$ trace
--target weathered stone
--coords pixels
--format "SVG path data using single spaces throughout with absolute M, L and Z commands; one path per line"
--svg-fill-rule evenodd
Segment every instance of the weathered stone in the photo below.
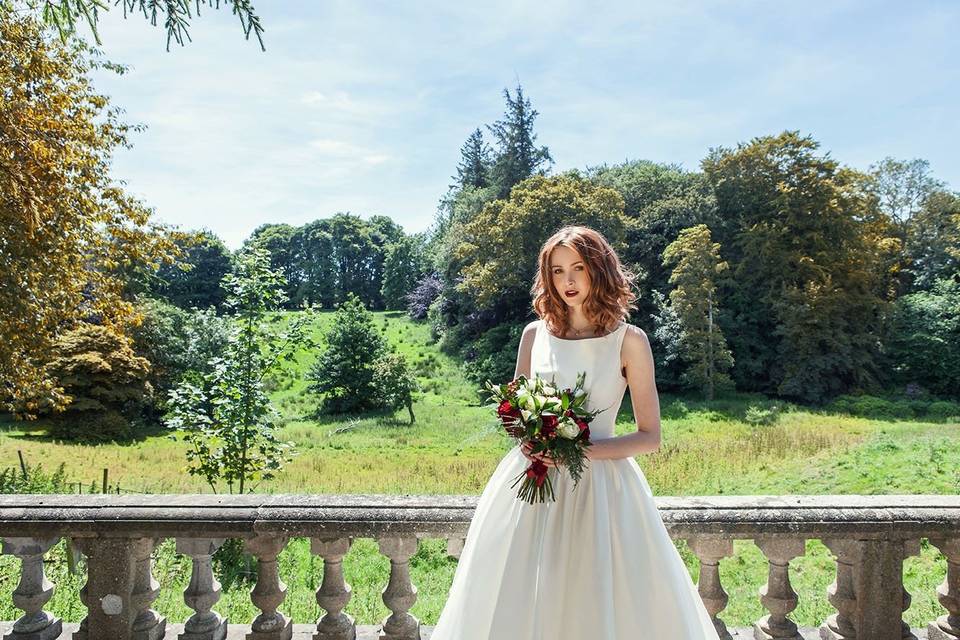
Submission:
M 790 583 L 789 576 L 789 563 L 791 559 L 804 554 L 805 548 L 804 539 L 773 537 L 764 537 L 754 540 L 767 558 L 769 566 L 767 584 L 759 589 L 761 602 L 771 614 L 760 619 L 754 626 L 754 640 L 802 640 L 796 624 L 786 616 L 797 607 L 798 598 Z
M 417 589 L 409 577 L 409 558 L 416 552 L 419 540 L 415 537 L 407 536 L 378 537 L 379 551 L 391 559 L 391 569 L 389 582 L 382 592 L 383 601 L 392 614 L 383 620 L 380 640 L 421 640 L 419 620 L 408 612 L 417 599 Z
M 194 612 L 185 624 L 184 632 L 178 636 L 178 640 L 225 640 L 228 627 L 228 620 L 212 609 L 221 596 L 221 585 L 214 575 L 212 568 L 212 556 L 223 543 L 225 539 L 197 538 L 176 538 L 176 552 L 192 557 L 191 581 L 184 592 L 184 601 Z
M 348 552 L 352 542 L 351 538 L 320 537 L 311 539 L 311 552 L 321 556 L 324 561 L 324 570 L 322 583 L 316 594 L 316 601 L 327 613 L 318 621 L 313 640 L 355 640 L 356 636 L 355 618 L 342 612 L 350 599 L 352 592 L 351 586 L 345 582 L 342 565 L 343 558 Z
M 722 538 L 706 537 L 697 537 L 688 539 L 689 546 L 700 561 L 700 569 L 698 581 L 698 592 L 712 620 L 717 633 L 721 640 L 729 640 L 731 636 L 724 622 L 717 615 L 728 605 L 728 595 L 722 587 L 719 574 L 719 561 L 723 558 L 732 555 L 733 551 L 732 540 Z
M 26 613 L 14 623 L 12 630 L 4 636 L 4 640 L 51 640 L 58 637 L 62 632 L 62 621 L 42 608 L 54 594 L 54 585 L 47 580 L 43 565 L 43 555 L 60 539 L 56 537 L 40 538 L 7 537 L 2 540 L 2 553 L 18 557 L 21 561 L 21 570 L 20 581 L 12 596 L 15 606 Z

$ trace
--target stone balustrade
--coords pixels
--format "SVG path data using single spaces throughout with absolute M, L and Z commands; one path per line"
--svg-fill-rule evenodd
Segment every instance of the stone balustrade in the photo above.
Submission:
M 473 496 L 288 495 L 0 495 L 0 535 L 3 551 L 23 561 L 13 603 L 25 614 L 13 623 L 1 623 L 5 640 L 47 640 L 60 637 L 76 640 L 222 640 L 242 637 L 248 640 L 353 640 L 376 637 L 381 640 L 428 640 L 431 631 L 409 612 L 418 597 L 408 564 L 421 538 L 447 538 L 449 554 L 458 558 L 477 501 Z M 928 495 L 657 497 L 657 505 L 672 538 L 685 540 L 700 562 L 698 589 L 721 638 L 854 640 L 902 640 L 907 638 L 960 639 L 960 497 Z M 749 629 L 727 629 L 719 617 L 729 602 L 718 571 L 737 539 L 751 539 L 769 561 L 768 578 L 757 594 L 767 613 Z M 374 631 L 360 628 L 346 612 L 352 587 L 344 581 L 342 562 L 355 538 L 374 538 L 390 563 L 389 582 L 383 588 L 383 602 L 391 613 Z M 818 629 L 799 629 L 789 616 L 799 603 L 790 581 L 790 561 L 804 554 L 806 540 L 820 539 L 836 558 L 836 578 L 824 595 L 835 610 Z M 294 625 L 282 609 L 287 590 L 276 559 L 291 537 L 309 537 L 311 552 L 324 560 L 323 579 L 314 597 L 326 613 L 313 625 Z M 247 551 L 257 558 L 257 581 L 249 597 L 260 612 L 252 621 L 230 621 L 215 610 L 221 587 L 212 569 L 211 556 L 227 538 L 241 538 Z M 901 620 L 912 599 L 902 582 L 904 559 L 919 552 L 921 539 L 927 539 L 946 557 L 947 576 L 936 592 L 945 612 L 924 629 L 912 630 Z M 44 610 L 55 589 L 44 574 L 43 554 L 65 536 L 86 556 L 87 580 L 79 595 L 88 613 L 79 625 L 65 623 Z M 175 537 L 177 552 L 192 558 L 191 580 L 182 597 L 193 613 L 187 621 L 171 623 L 151 608 L 160 591 L 151 569 L 151 554 L 158 542 Z

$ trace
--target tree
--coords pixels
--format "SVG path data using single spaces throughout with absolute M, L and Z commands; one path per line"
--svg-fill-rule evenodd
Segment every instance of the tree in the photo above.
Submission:
M 330 413 L 342 413 L 378 409 L 379 392 L 374 363 L 388 352 L 386 340 L 373 324 L 372 316 L 357 296 L 348 292 L 347 298 L 338 308 L 331 326 L 325 335 L 326 350 L 321 353 L 307 375 L 311 383 L 308 390 L 321 396 L 320 411 Z
M 313 317 L 309 312 L 298 315 L 283 332 L 273 333 L 267 328 L 266 315 L 277 311 L 284 301 L 282 275 L 270 268 L 270 254 L 262 247 L 251 247 L 239 253 L 233 272 L 225 277 L 223 284 L 228 293 L 227 304 L 236 314 L 228 345 L 222 355 L 210 361 L 211 373 L 204 376 L 201 385 L 184 380 L 170 394 L 170 413 L 165 420 L 168 427 L 182 432 L 181 438 L 191 446 L 187 453 L 190 475 L 201 475 L 216 493 L 219 480 L 225 480 L 231 494 L 236 484 L 240 494 L 245 492 L 248 481 L 272 479 L 277 471 L 295 455 L 292 442 L 280 442 L 275 433 L 277 414 L 265 391 L 264 378 L 276 369 L 281 362 L 292 358 L 294 347 L 310 345 L 304 330 Z
M 873 189 L 879 198 L 881 210 L 891 217 L 901 231 L 905 234 L 907 222 L 922 208 L 926 200 L 932 193 L 945 187 L 944 183 L 932 177 L 928 161 L 921 159 L 902 161 L 887 156 L 880 162 L 870 166 L 869 173 L 873 181 Z
M 49 368 L 56 337 L 89 319 L 121 335 L 137 317 L 132 302 L 123 298 L 122 269 L 140 264 L 152 268 L 173 260 L 177 252 L 173 242 L 178 236 L 151 221 L 148 209 L 127 194 L 110 176 L 113 149 L 126 145 L 130 127 L 122 122 L 106 97 L 93 92 L 90 70 L 109 66 L 80 41 L 64 45 L 45 36 L 40 26 L 28 17 L 16 15 L 7 4 L 0 4 L 0 153 L 0 309 L 0 409 L 17 411 L 21 417 L 33 417 L 41 404 L 64 407 L 68 400 Z
M 709 227 L 701 224 L 681 231 L 677 239 L 665 248 L 663 255 L 663 263 L 672 269 L 669 283 L 675 286 L 668 296 L 682 327 L 682 353 L 689 366 L 682 376 L 686 384 L 702 389 L 708 401 L 714 399 L 715 390 L 732 388 L 732 382 L 726 371 L 732 367 L 733 359 L 722 332 L 715 321 L 719 306 L 716 279 L 729 267 L 719 256 L 720 244 L 712 242 Z
M 284 285 L 285 302 L 294 301 L 303 284 L 300 260 L 300 249 L 297 245 L 299 238 L 296 228 L 288 224 L 267 223 L 258 226 L 244 243 L 244 247 L 255 246 L 268 250 L 271 260 L 271 268 L 281 274 Z M 288 305 L 288 308 L 296 308 L 296 303 Z
M 626 248 L 619 258 L 638 275 L 637 286 L 642 291 L 669 291 L 669 270 L 662 263 L 663 250 L 674 241 L 682 230 L 700 224 L 706 224 L 711 228 L 717 227 L 716 202 L 711 184 L 702 173 L 685 171 L 678 165 L 639 160 L 610 166 L 604 165 L 587 169 L 587 177 L 599 185 L 615 189 L 624 198 L 625 206 L 624 212 L 628 221 L 626 229 Z M 637 302 L 639 318 L 660 313 L 652 296 L 642 296 Z
M 934 282 L 930 290 L 904 295 L 895 302 L 884 343 L 893 381 L 899 384 L 918 383 L 935 393 L 956 397 L 960 394 L 960 279 L 943 278 Z
M 153 390 L 147 379 L 151 363 L 135 354 L 130 339 L 104 326 L 82 322 L 73 329 L 63 334 L 56 343 L 57 356 L 50 362 L 50 369 L 69 396 L 70 402 L 65 410 L 55 413 L 48 426 L 48 432 L 52 437 L 90 441 L 124 440 L 131 435 L 130 421 L 144 404 L 150 401 Z
M 542 175 L 553 161 L 547 146 L 537 147 L 534 129 L 534 121 L 538 113 L 532 106 L 528 98 L 524 97 L 522 88 L 518 83 L 515 97 L 511 96 L 509 89 L 504 89 L 506 108 L 503 118 L 487 126 L 497 143 L 497 149 L 491 172 L 491 180 L 497 187 L 498 197 L 503 198 L 508 196 L 513 186 L 538 173 Z
M 393 412 L 404 407 L 408 410 L 411 426 L 415 421 L 415 415 L 413 409 L 413 395 L 419 388 L 416 378 L 409 369 L 409 364 L 403 355 L 392 351 L 380 357 L 374 364 L 374 375 L 377 382 L 376 388 L 378 393 L 377 404 Z
M 35 12 L 46 24 L 55 28 L 65 43 L 69 36 L 76 35 L 76 23 L 81 20 L 86 22 L 98 46 L 102 44 L 97 29 L 99 10 L 107 10 L 107 5 L 101 0 L 2 0 L 3 4 L 23 6 Z M 154 0 L 122 0 L 125 17 L 128 11 L 138 10 L 155 27 L 160 13 L 167 28 L 167 52 L 172 38 L 183 47 L 185 38 L 190 38 L 187 28 L 193 17 L 191 0 L 166 0 L 161 3 Z M 255 34 L 263 51 L 265 50 L 262 38 L 263 28 L 250 0 L 223 0 L 223 4 L 232 6 L 234 14 L 238 16 L 247 40 L 252 30 Z M 207 6 L 219 8 L 220 0 L 201 0 Z M 199 18 L 201 1 L 195 0 L 196 13 Z M 115 0 L 115 6 L 120 4 L 121 0 Z
M 221 281 L 232 269 L 232 254 L 218 237 L 210 231 L 205 230 L 193 233 L 189 238 L 176 242 L 181 254 L 176 263 L 161 265 L 151 280 L 150 293 L 155 296 L 160 297 L 183 309 L 215 307 L 219 309 L 224 305 L 225 292 L 220 285 Z
M 463 226 L 453 257 L 460 262 L 462 278 L 455 289 L 465 294 L 479 310 L 500 310 L 500 321 L 508 317 L 519 319 L 528 316 L 529 287 L 537 268 L 536 258 L 543 243 L 551 234 L 566 224 L 586 224 L 599 231 L 617 248 L 622 248 L 624 234 L 623 199 L 612 189 L 597 186 L 577 176 L 546 177 L 534 176 L 516 186 L 507 200 L 498 200 L 487 204 L 476 218 Z
M 407 296 L 416 288 L 418 281 L 422 278 L 425 267 L 422 253 L 423 249 L 421 239 L 414 237 L 403 237 L 399 241 L 387 246 L 384 264 L 384 276 L 381 294 L 384 301 L 384 308 L 388 310 L 396 310 L 405 308 Z
M 491 148 L 484 142 L 481 129 L 477 128 L 469 137 L 461 148 L 461 160 L 457 168 L 455 179 L 460 187 L 484 188 L 490 184 L 491 156 Z
M 728 310 L 726 330 L 737 363 L 732 372 L 738 388 L 777 393 L 809 401 L 822 401 L 832 394 L 878 386 L 881 377 L 878 341 L 887 301 L 889 257 L 898 251 L 896 238 L 890 238 L 869 192 L 865 176 L 817 153 L 818 142 L 790 130 L 777 135 L 757 138 L 732 150 L 716 149 L 703 161 L 703 168 L 713 186 L 719 212 L 717 229 L 712 229 L 731 266 L 732 277 L 720 293 Z
M 960 194 L 942 190 L 931 192 L 919 210 L 907 221 L 907 231 L 904 251 L 909 265 L 904 269 L 911 275 L 913 289 L 929 290 L 937 280 L 950 277 L 960 272 Z
M 185 310 L 161 300 L 142 297 L 137 305 L 143 321 L 132 330 L 135 352 L 150 361 L 151 369 L 149 380 L 154 390 L 157 408 L 163 410 L 170 390 L 190 375 L 195 381 L 212 372 L 211 360 L 223 353 L 229 344 L 230 330 L 228 319 L 217 315 L 214 308 Z

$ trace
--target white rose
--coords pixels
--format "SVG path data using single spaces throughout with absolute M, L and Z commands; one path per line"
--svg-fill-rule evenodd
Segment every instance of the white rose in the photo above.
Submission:
M 531 412 L 526 410 L 527 409 L 521 409 L 521 415 L 524 421 L 525 422 L 529 422 L 531 419 L 532 414 Z
M 519 394 L 517 398 L 519 406 L 526 409 L 531 410 L 535 409 L 533 397 L 527 393 Z
M 569 439 L 575 439 L 580 433 L 579 425 L 569 420 L 563 420 L 558 426 L 557 430 L 560 436 Z
M 545 385 L 543 389 L 543 391 L 544 395 L 548 396 L 552 396 L 556 395 L 556 391 L 555 387 L 549 385 Z

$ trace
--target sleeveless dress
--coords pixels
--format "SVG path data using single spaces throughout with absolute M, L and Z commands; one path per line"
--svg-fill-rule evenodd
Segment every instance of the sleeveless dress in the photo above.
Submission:
M 519 446 L 515 446 L 501 459 L 478 500 L 446 602 L 430 640 L 718 640 L 718 635 L 688 572 L 664 526 L 645 476 L 633 458 L 588 460 L 576 489 L 565 468 L 550 468 L 556 501 L 530 504 L 517 498 L 511 481 L 529 465 Z M 554 337 L 539 319 L 531 357 L 531 374 L 555 380 L 560 388 L 574 387 L 578 371 L 586 371 L 584 388 L 588 393 L 588 410 L 609 407 L 590 423 L 592 442 L 613 437 L 616 418 L 627 384 L 620 371 L 620 354 L 627 323 L 605 336 L 573 340 Z

